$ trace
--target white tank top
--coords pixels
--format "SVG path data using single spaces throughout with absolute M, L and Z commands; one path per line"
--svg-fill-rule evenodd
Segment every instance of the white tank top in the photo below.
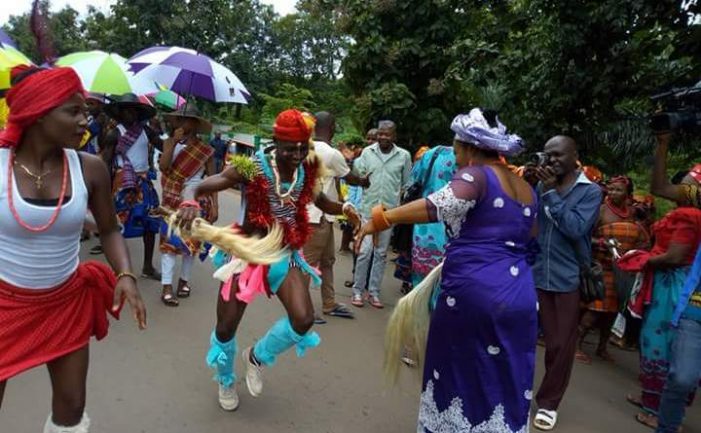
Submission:
M 63 206 L 54 224 L 47 230 L 41 233 L 35 233 L 25 229 L 17 222 L 10 210 L 7 193 L 9 149 L 0 149 L 0 279 L 15 286 L 28 289 L 45 289 L 55 287 L 65 282 L 75 271 L 79 263 L 80 237 L 87 210 L 88 192 L 83 176 L 78 153 L 74 150 L 66 149 L 71 183 L 71 197 Z M 19 195 L 16 180 L 13 175 L 13 200 L 16 211 L 24 222 L 34 227 L 46 224 L 55 210 L 55 206 L 39 206 L 27 202 Z
M 127 152 L 126 155 L 131 163 L 136 173 L 140 173 L 147 172 L 149 169 L 148 157 L 149 153 L 148 144 L 148 138 L 144 129 L 139 136 Z M 117 128 L 120 132 L 120 136 L 126 133 L 127 129 L 123 125 L 119 124 Z M 117 163 L 118 167 L 122 167 L 123 161 L 121 156 L 117 156 Z

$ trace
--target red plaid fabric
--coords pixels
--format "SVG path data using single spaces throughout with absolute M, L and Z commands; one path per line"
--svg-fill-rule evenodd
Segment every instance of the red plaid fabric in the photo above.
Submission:
M 193 143 L 187 145 L 178 155 L 171 166 L 170 170 L 162 176 L 162 202 L 163 206 L 173 209 L 177 209 L 182 201 L 182 193 L 184 182 L 199 171 L 214 153 L 214 148 L 198 140 Z

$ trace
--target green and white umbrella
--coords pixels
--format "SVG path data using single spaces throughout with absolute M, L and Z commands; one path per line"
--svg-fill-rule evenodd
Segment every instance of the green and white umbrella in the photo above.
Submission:
M 31 60 L 18 50 L 13 40 L 5 33 L 0 28 L 0 89 L 7 89 L 10 85 L 10 71 L 13 67 L 21 64 L 28 65 L 32 64 Z
M 71 67 L 77 72 L 86 90 L 92 92 L 117 95 L 128 93 L 143 94 L 160 91 L 155 83 L 135 77 L 130 70 L 125 58 L 117 54 L 94 50 L 96 51 L 77 52 L 61 57 L 56 61 L 56 65 Z
M 0 69 L 10 69 L 17 65 L 23 64 L 28 65 L 32 64 L 31 60 L 18 50 L 11 46 L 6 46 L 0 43 Z

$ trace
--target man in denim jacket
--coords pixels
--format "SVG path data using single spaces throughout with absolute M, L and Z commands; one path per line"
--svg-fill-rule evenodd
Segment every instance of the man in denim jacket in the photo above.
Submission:
M 536 169 L 536 174 L 539 181 L 540 209 L 538 217 L 540 253 L 533 269 L 535 282 L 538 289 L 539 311 L 546 345 L 545 364 L 546 372 L 536 398 L 539 409 L 534 420 L 534 426 L 541 430 L 551 430 L 557 422 L 557 410 L 566 390 L 572 370 L 578 335 L 579 309 L 579 283 L 580 263 L 591 262 L 591 236 L 593 228 L 598 219 L 602 196 L 601 189 L 577 169 L 578 153 L 575 141 L 571 137 L 557 136 L 552 138 L 545 144 L 546 164 Z

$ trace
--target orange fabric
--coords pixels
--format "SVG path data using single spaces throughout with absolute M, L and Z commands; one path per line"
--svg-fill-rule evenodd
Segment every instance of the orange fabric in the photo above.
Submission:
M 36 366 L 43 364 L 84 347 L 93 335 L 99 340 L 107 336 L 109 324 L 106 311 L 118 319 L 120 314 L 111 310 L 116 279 L 111 269 L 105 264 L 98 262 L 87 262 L 80 265 L 72 277 L 60 287 L 44 290 L 20 289 L 0 280 L 0 382 Z
M 431 148 L 428 146 L 421 146 L 417 151 L 414 157 L 414 162 L 415 162 L 421 159 L 421 157 Z
M 585 166 L 581 169 L 585 175 L 591 182 L 598 183 L 603 179 L 603 175 L 601 171 L 597 168 L 594 166 Z
M 619 252 L 622 255 L 628 251 L 640 246 L 645 242 L 648 237 L 642 226 L 634 222 L 626 221 L 622 221 L 599 226 L 596 230 L 594 237 L 606 239 L 613 238 L 617 240 L 620 244 Z M 605 290 L 605 296 L 603 300 L 598 300 L 589 305 L 589 309 L 594 311 L 615 312 L 620 310 L 618 303 L 618 296 L 615 284 L 611 252 L 607 249 L 594 249 L 594 258 L 602 265 Z

